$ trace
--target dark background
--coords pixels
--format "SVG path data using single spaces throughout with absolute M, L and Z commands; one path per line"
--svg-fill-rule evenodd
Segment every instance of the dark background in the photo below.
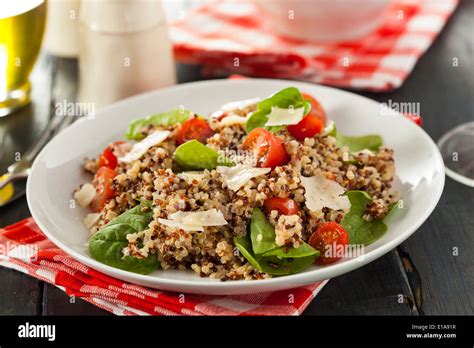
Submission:
M 379 315 L 432 315 L 474 314 L 474 190 L 447 178 L 444 193 L 435 211 L 416 233 L 398 248 L 364 267 L 331 280 L 308 307 L 304 315 L 352 314 Z M 381 93 L 355 92 L 379 101 L 419 102 L 425 123 L 423 127 L 436 142 L 446 131 L 462 123 L 474 120 L 474 59 L 473 55 L 474 31 L 474 1 L 464 0 L 460 5 L 434 44 L 420 60 L 411 75 L 401 88 L 391 93 Z M 58 59 L 43 55 L 40 59 L 32 76 L 33 89 L 32 104 L 13 115 L 0 119 L 0 136 L 5 138 L 4 148 L 0 150 L 0 172 L 4 172 L 14 158 L 16 152 L 23 153 L 38 137 L 49 120 L 55 101 L 64 99 L 64 95 L 74 96 L 77 88 L 77 66 L 75 61 Z M 65 293 L 53 286 L 13 270 L 0 267 L 0 315 L 38 315 L 77 314 L 102 315 L 108 313 L 78 299 L 72 304 Z M 0 226 L 5 226 L 30 216 L 25 197 L 0 209 Z M 202 79 L 198 67 L 178 65 L 179 83 Z M 452 58 L 458 58 L 459 65 L 454 68 Z M 453 256 L 453 248 L 458 248 L 458 256 Z

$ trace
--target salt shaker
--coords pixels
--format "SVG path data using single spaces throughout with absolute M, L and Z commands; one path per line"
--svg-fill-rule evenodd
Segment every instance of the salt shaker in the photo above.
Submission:
M 95 107 L 99 108 L 126 97 L 154 89 L 169 86 L 176 83 L 176 75 L 171 45 L 168 34 L 164 12 L 160 0 L 82 0 L 80 11 L 80 46 L 79 63 L 80 79 L 79 98 L 80 102 L 95 103 Z
M 48 0 L 47 5 L 48 16 L 46 24 L 44 43 L 44 47 L 48 53 L 59 57 L 68 58 L 77 58 L 79 51 L 79 27 L 78 23 L 80 0 Z

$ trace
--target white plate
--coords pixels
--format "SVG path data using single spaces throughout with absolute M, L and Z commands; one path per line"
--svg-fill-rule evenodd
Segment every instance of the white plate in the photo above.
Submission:
M 42 230 L 56 245 L 79 261 L 108 275 L 130 282 L 156 288 L 181 292 L 208 294 L 237 294 L 277 290 L 295 287 L 334 277 L 358 268 L 387 253 L 409 237 L 428 217 L 435 207 L 442 193 L 445 175 L 442 159 L 436 146 L 428 135 L 419 127 L 401 116 L 386 115 L 380 104 L 368 99 L 336 89 L 291 81 L 258 79 L 245 80 L 216 80 L 185 84 L 141 95 L 124 100 L 99 111 L 94 119 L 81 119 L 60 133 L 41 152 L 34 163 L 27 187 L 27 198 L 32 215 Z M 336 123 L 340 131 L 352 135 L 361 135 L 370 133 L 381 134 L 386 145 L 394 149 L 397 172 L 404 195 L 404 204 L 410 208 L 403 214 L 394 215 L 390 220 L 388 232 L 380 239 L 366 248 L 363 257 L 343 260 L 326 267 L 314 266 L 298 274 L 257 281 L 230 281 L 224 282 L 200 277 L 191 271 L 157 271 L 149 275 L 141 275 L 113 268 L 93 260 L 88 254 L 86 246 L 89 234 L 81 222 L 87 211 L 79 207 L 69 208 L 73 190 L 80 184 L 91 179 L 82 170 L 83 158 L 97 156 L 108 143 L 123 138 L 129 121 L 181 105 L 202 114 L 208 114 L 218 109 L 222 104 L 232 101 L 257 97 L 265 97 L 287 86 L 294 86 L 317 97 L 329 115 Z

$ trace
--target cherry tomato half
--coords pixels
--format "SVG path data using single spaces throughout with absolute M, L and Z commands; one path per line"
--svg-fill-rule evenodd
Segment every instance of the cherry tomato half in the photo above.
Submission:
M 310 113 L 302 119 L 299 123 L 295 125 L 290 125 L 286 127 L 290 133 L 294 137 L 298 140 L 304 140 L 305 138 L 312 137 L 317 134 L 319 134 L 324 127 L 323 122 L 319 118 L 315 116 Z
M 117 141 L 109 145 L 100 156 L 98 160 L 98 167 L 107 167 L 111 169 L 115 169 L 117 166 L 117 157 L 123 155 L 123 150 L 121 149 L 121 145 L 125 143 L 124 141 Z
M 243 149 L 251 152 L 256 160 L 258 167 L 273 168 L 286 164 L 289 160 L 289 157 L 281 140 L 268 130 L 261 128 L 255 128 L 250 132 L 242 145 Z
M 324 110 L 318 101 L 313 97 L 307 94 L 302 93 L 303 99 L 310 101 L 312 107 L 310 113 L 303 118 L 298 124 L 294 125 L 287 126 L 288 131 L 298 140 L 303 140 L 308 137 L 312 137 L 317 134 L 319 134 L 324 127 L 326 120 L 326 115 Z
M 273 197 L 269 197 L 264 203 L 265 213 L 270 214 L 272 210 L 277 210 L 280 214 L 285 215 L 297 215 L 299 212 L 299 207 L 297 203 L 293 200 L 289 198 Z
M 194 139 L 199 141 L 205 144 L 207 139 L 212 136 L 214 132 L 212 130 L 208 124 L 207 121 L 202 118 L 198 117 L 194 117 L 184 122 L 181 126 L 176 137 L 176 141 L 178 145 L 180 145 L 186 142 Z
M 319 102 L 318 103 L 317 99 L 310 95 L 302 92 L 302 96 L 304 100 L 308 100 L 311 104 L 312 107 L 310 112 L 309 115 L 312 115 L 316 117 L 322 121 L 323 125 L 325 125 L 327 120 L 327 117 L 325 112 L 323 108 Z
M 113 153 L 111 148 L 109 147 L 108 146 L 100 156 L 98 160 L 98 167 L 108 167 L 112 169 L 115 169 L 117 165 L 117 159 L 115 155 Z
M 342 257 L 336 254 L 343 252 L 340 249 L 349 243 L 349 238 L 345 229 L 339 224 L 335 222 L 324 222 L 317 229 L 310 237 L 308 243 L 314 248 L 320 251 L 320 255 L 316 262 L 320 264 L 329 264 L 338 260 Z M 328 255 L 328 253 L 333 255 L 334 256 Z
M 94 177 L 93 184 L 96 189 L 96 194 L 90 205 L 91 209 L 95 212 L 101 211 L 108 201 L 114 197 L 115 197 L 115 193 L 112 187 L 112 183 L 113 179 L 116 175 L 116 171 L 107 167 L 101 167 L 97 172 Z

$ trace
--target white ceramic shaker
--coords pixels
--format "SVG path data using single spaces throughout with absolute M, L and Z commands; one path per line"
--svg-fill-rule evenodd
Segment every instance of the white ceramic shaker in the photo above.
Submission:
M 176 83 L 176 76 L 171 44 L 169 39 L 164 12 L 162 7 L 161 0 L 82 0 L 80 11 L 80 53 L 79 58 L 80 80 L 79 101 L 95 104 L 95 108 L 99 108 L 126 97 L 154 89 L 169 86 Z
M 56 56 L 64 58 L 76 58 L 79 53 L 79 16 L 80 0 L 47 0 L 47 17 L 44 42 L 45 50 L 49 53 Z

